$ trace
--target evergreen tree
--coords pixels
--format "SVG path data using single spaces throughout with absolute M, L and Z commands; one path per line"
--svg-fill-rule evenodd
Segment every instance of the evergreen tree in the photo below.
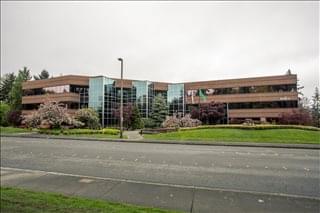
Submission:
M 9 94 L 13 86 L 14 80 L 15 82 L 16 77 L 14 73 L 7 73 L 9 74 L 5 74 L 1 79 L 0 84 L 0 101 L 6 102 L 7 103 L 11 103 Z
M 131 128 L 134 129 L 132 130 L 139 129 L 143 128 L 143 124 L 140 112 L 138 107 L 136 106 L 138 105 L 134 105 L 132 113 L 131 122 Z
M 43 69 L 39 75 L 35 75 L 33 76 L 35 80 L 38 80 L 47 79 L 51 76 L 50 75 L 48 71 L 44 69 L 44 71 Z
M 316 86 L 314 96 L 312 98 L 312 104 L 311 108 L 313 121 L 315 126 L 320 127 L 320 103 L 319 92 L 319 88 L 317 87 Z
M 22 84 L 24 81 L 31 80 L 30 71 L 27 67 L 24 67 L 23 70 L 19 70 L 18 76 L 16 78 L 14 82 L 11 90 L 9 94 L 10 99 L 10 103 L 12 110 L 21 110 L 22 104 L 21 106 L 22 98 Z
M 300 84 L 300 80 L 298 78 L 297 80 L 297 85 L 298 101 L 298 107 L 301 108 L 306 108 L 308 104 L 307 102 L 308 102 L 307 98 L 305 97 L 304 96 L 304 95 L 302 91 L 304 88 L 305 87 Z
M 158 127 L 159 127 L 166 118 L 166 117 L 168 114 L 168 107 L 166 101 L 162 95 L 160 94 L 158 94 L 154 99 L 152 106 L 152 111 L 150 117 Z

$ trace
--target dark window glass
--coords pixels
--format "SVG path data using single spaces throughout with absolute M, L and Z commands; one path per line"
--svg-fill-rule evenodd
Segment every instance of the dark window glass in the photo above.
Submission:
M 203 92 L 201 93 L 208 96 L 213 95 L 217 95 L 236 94 L 257 93 L 278 92 L 296 92 L 297 88 L 296 84 L 290 84 L 288 85 L 274 85 L 256 86 L 244 87 L 224 88 L 211 88 L 205 89 L 191 90 L 187 90 L 186 92 L 186 96 L 199 96 L 199 91 Z
M 253 109 L 272 108 L 296 108 L 297 106 L 297 101 L 275 101 L 271 102 L 253 102 L 235 103 L 229 103 L 229 109 Z

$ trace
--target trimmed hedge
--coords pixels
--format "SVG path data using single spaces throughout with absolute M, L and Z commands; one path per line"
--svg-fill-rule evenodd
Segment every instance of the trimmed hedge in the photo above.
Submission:
M 311 126 L 293 125 L 204 125 L 202 126 L 186 128 L 180 128 L 179 131 L 185 131 L 198 129 L 202 129 L 221 128 L 242 129 L 249 130 L 258 130 L 277 129 L 298 129 L 316 131 L 320 131 L 320 128 L 315 127 Z
M 118 135 L 120 132 L 120 130 L 116 129 L 107 128 L 98 130 L 90 129 L 41 129 L 40 128 L 39 133 L 43 134 L 56 135 L 66 135 L 85 134 L 101 134 L 114 135 Z

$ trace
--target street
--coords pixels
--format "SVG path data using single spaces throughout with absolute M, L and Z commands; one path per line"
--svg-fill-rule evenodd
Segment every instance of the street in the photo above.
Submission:
M 311 212 L 319 211 L 319 150 L 271 148 L 218 146 L 137 143 L 135 143 L 48 139 L 1 137 L 1 167 L 8 168 L 32 170 L 36 171 L 61 173 L 67 175 L 76 175 L 110 179 L 116 181 L 130 181 L 134 183 L 171 187 L 176 187 L 188 189 L 217 190 L 223 193 L 243 193 L 247 195 L 276 196 L 285 200 L 296 199 L 293 203 L 298 204 L 302 208 L 305 203 L 312 202 Z M 202 195 L 207 199 L 207 202 L 211 202 L 208 196 Z M 273 212 L 278 206 L 270 207 Z M 296 207 L 296 211 L 302 210 Z M 288 207 L 293 204 L 288 203 Z

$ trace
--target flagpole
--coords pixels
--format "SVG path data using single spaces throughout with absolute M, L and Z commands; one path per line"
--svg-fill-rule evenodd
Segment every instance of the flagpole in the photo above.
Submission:
M 200 121 L 200 89 L 198 89 L 198 99 L 199 97 L 198 102 L 198 118 Z

